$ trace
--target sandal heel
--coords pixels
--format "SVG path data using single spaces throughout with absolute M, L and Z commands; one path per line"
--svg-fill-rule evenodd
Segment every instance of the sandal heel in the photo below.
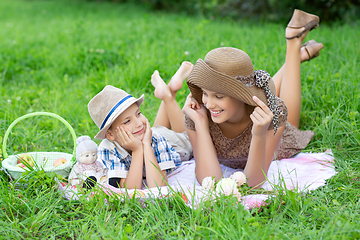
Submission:
M 311 14 L 305 12 L 297 9 L 295 9 L 292 17 L 289 23 L 288 23 L 287 27 L 294 28 L 300 28 L 305 27 L 305 30 L 292 37 L 286 37 L 288 40 L 301 37 L 305 32 L 310 31 L 318 27 L 319 25 L 320 19 L 318 16 Z

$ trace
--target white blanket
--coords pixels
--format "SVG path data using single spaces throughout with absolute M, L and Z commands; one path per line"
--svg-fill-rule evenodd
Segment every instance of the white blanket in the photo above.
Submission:
M 280 186 L 287 189 L 294 189 L 298 191 L 308 191 L 316 189 L 325 184 L 327 180 L 336 174 L 334 167 L 334 158 L 331 150 L 321 153 L 300 153 L 292 158 L 272 162 L 269 168 L 267 176 L 267 181 L 263 184 L 262 188 L 266 190 L 272 190 L 276 187 Z M 188 206 L 196 208 L 207 192 L 196 180 L 195 175 L 195 160 L 186 161 L 178 168 L 168 176 L 168 186 L 164 187 L 147 189 L 145 187 L 141 190 L 145 198 L 161 196 L 165 196 L 170 192 L 174 190 L 179 191 L 186 195 Z M 249 209 L 267 204 L 265 201 L 269 196 L 265 194 L 258 194 L 256 195 L 248 195 L 242 197 L 242 204 Z M 78 191 L 76 187 L 69 187 L 63 183 L 59 183 L 59 190 L 63 191 L 63 196 L 68 199 L 78 199 Z M 105 183 L 102 189 L 109 194 L 121 194 L 133 192 L 135 190 L 117 189 Z M 240 170 L 231 168 L 221 165 L 225 177 L 229 177 L 233 173 Z

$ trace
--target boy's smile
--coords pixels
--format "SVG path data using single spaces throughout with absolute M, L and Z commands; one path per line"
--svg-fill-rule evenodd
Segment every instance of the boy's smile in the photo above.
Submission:
M 134 135 L 136 135 L 143 134 L 144 130 L 144 127 L 138 131 L 131 133 Z

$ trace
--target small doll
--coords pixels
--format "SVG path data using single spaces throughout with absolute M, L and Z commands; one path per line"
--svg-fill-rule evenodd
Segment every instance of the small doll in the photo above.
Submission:
M 68 180 L 71 185 L 80 185 L 86 189 L 90 189 L 95 186 L 95 182 L 100 183 L 104 182 L 107 178 L 107 170 L 97 159 L 97 144 L 88 136 L 80 136 L 76 141 L 77 145 L 76 150 L 76 155 L 77 163 L 73 167 L 70 173 Z

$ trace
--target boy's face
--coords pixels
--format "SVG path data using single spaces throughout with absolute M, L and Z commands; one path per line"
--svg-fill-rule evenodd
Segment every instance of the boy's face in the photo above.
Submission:
M 116 118 L 112 125 L 109 129 L 113 136 L 116 136 L 115 131 L 115 129 L 122 126 L 123 127 L 132 133 L 133 136 L 141 141 L 143 141 L 142 140 L 144 136 L 146 124 L 146 116 L 142 115 L 138 106 L 136 103 L 134 103 Z

